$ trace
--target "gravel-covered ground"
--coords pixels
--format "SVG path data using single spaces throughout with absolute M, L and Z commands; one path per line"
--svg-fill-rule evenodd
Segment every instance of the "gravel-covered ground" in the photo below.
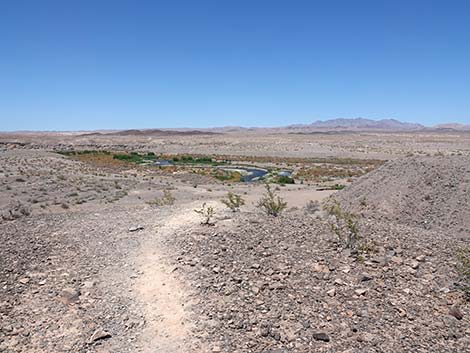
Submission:
M 389 162 L 378 169 L 361 178 L 339 195 L 341 200 L 346 208 L 356 213 L 360 213 L 375 218 L 384 218 L 401 223 L 418 226 L 423 228 L 440 230 L 450 239 L 457 233 L 470 238 L 470 157 L 460 156 L 435 156 L 433 157 L 411 157 Z
M 468 243 L 468 239 L 448 241 L 442 234 L 394 223 L 361 222 L 360 229 L 363 237 L 374 241 L 376 247 L 359 259 L 340 247 L 325 221 L 298 212 L 276 219 L 261 217 L 257 214 L 238 216 L 235 226 L 219 226 L 189 231 L 177 237 L 177 260 L 187 279 L 196 290 L 198 303 L 195 317 L 198 321 L 197 332 L 213 351 L 230 352 L 465 352 L 470 344 L 470 316 L 462 292 L 456 285 L 459 276 L 454 267 L 456 249 Z M 456 318 L 455 312 L 465 312 L 464 318 Z
M 463 289 L 465 281 L 457 269 L 459 251 L 470 246 L 468 208 L 469 161 L 467 157 L 415 157 L 387 164 L 335 195 L 345 211 L 354 212 L 358 227 L 358 249 L 347 249 L 332 228 L 338 220 L 323 210 L 291 208 L 278 218 L 266 216 L 252 204 L 263 188 L 255 186 L 231 185 L 215 182 L 195 185 L 193 175 L 163 176 L 139 170 L 116 170 L 102 169 L 44 151 L 17 150 L 0 153 L 0 206 L 2 213 L 0 225 L 0 352 L 278 352 L 467 352 L 470 345 L 470 307 Z M 300 188 L 281 188 L 281 194 L 300 201 L 295 206 L 327 195 L 305 185 Z M 229 190 L 246 193 L 247 204 L 237 213 L 225 210 L 219 199 Z M 204 226 L 195 211 L 204 201 L 216 207 L 215 226 Z M 177 201 L 174 205 L 158 206 L 154 202 L 164 189 L 171 191 Z

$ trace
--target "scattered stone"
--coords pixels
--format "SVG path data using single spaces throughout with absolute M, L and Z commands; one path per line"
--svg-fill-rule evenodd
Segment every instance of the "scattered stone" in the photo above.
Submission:
M 140 225 L 132 227 L 131 227 L 127 230 L 130 232 L 134 232 L 139 231 L 144 229 L 144 227 Z
M 426 255 L 420 255 L 416 257 L 416 260 L 419 262 L 424 262 L 426 258 Z
M 336 295 L 336 289 L 334 288 L 331 289 L 326 292 L 329 296 L 330 296 L 332 297 Z
M 330 337 L 326 333 L 322 332 L 317 332 L 312 334 L 313 339 L 316 340 L 325 342 L 329 342 L 330 341 Z
M 362 273 L 359 278 L 359 282 L 364 282 L 369 281 L 373 279 L 372 275 L 370 275 L 366 273 Z
M 458 320 L 462 320 L 464 315 L 459 306 L 455 305 L 449 309 L 449 315 L 453 316 L 454 317 Z
M 109 338 L 111 337 L 111 335 L 110 333 L 106 331 L 101 329 L 97 329 L 88 340 L 88 343 L 91 344 L 97 341 Z
M 365 294 L 368 290 L 364 288 L 358 288 L 360 289 L 356 289 L 355 292 L 356 294 L 361 296 Z
M 413 260 L 409 262 L 408 265 L 409 266 L 413 269 L 418 269 L 419 265 L 419 262 L 415 260 Z
M 402 258 L 397 256 L 393 256 L 391 259 L 391 263 L 392 262 L 395 264 L 400 265 L 404 263 L 402 262 L 404 262 Z
M 30 278 L 28 277 L 23 277 L 18 280 L 21 284 L 26 284 L 30 282 Z
M 60 301 L 67 305 L 73 304 L 78 302 L 81 294 L 80 290 L 72 288 L 66 288 L 60 293 L 59 297 Z

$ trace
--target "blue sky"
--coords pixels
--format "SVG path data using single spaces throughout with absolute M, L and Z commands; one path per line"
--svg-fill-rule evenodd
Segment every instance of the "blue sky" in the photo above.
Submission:
M 130 1 L 112 0 L 0 1 L 0 130 L 72 130 L 114 128 L 199 127 L 235 125 L 250 126 L 277 126 L 339 117 L 394 118 L 428 125 L 453 121 L 470 123 L 470 1 L 306 0 Z

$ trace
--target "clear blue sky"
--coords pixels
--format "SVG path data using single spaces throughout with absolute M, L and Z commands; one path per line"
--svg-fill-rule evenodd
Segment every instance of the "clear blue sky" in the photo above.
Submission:
M 307 0 L 303 1 L 289 0 L 140 1 L 100 0 L 5 0 L 0 3 L 0 130 L 65 130 L 110 128 L 197 127 L 233 125 L 254 126 L 276 126 L 339 117 L 392 118 L 429 124 L 453 121 L 470 123 L 470 1 L 396 0 Z

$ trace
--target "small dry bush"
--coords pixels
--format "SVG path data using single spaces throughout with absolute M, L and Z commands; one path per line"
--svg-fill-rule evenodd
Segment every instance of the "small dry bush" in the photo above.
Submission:
M 259 200 L 257 205 L 262 209 L 269 215 L 276 217 L 280 215 L 287 207 L 287 203 L 272 190 L 269 184 L 265 184 L 266 190 L 265 194 L 263 194 L 262 198 Z
M 334 200 L 327 204 L 323 207 L 330 217 L 330 226 L 332 231 L 337 235 L 339 240 L 345 247 L 354 251 L 358 251 L 362 248 L 359 242 L 361 238 L 358 225 L 357 218 L 354 214 L 343 211 L 338 201 Z
M 229 192 L 224 199 L 221 200 L 222 203 L 228 207 L 231 211 L 235 212 L 239 211 L 240 207 L 244 205 L 245 203 L 244 199 L 240 195 L 230 192 Z
M 155 198 L 155 199 L 148 202 L 149 204 L 157 206 L 167 206 L 172 205 L 174 204 L 176 200 L 174 196 L 172 194 L 170 190 L 167 189 L 163 191 L 163 197 L 161 198 Z
M 313 214 L 319 211 L 320 209 L 320 205 L 319 201 L 315 201 L 311 200 L 304 206 L 304 210 L 306 214 Z
M 463 248 L 458 254 L 458 260 L 457 269 L 460 275 L 460 284 L 466 296 L 466 300 L 470 302 L 470 247 Z
M 214 225 L 215 223 L 211 221 L 215 214 L 215 210 L 213 206 L 209 206 L 205 203 L 204 202 L 201 209 L 196 209 L 193 211 L 199 214 L 203 217 L 203 222 L 202 220 L 201 224 L 206 225 Z

